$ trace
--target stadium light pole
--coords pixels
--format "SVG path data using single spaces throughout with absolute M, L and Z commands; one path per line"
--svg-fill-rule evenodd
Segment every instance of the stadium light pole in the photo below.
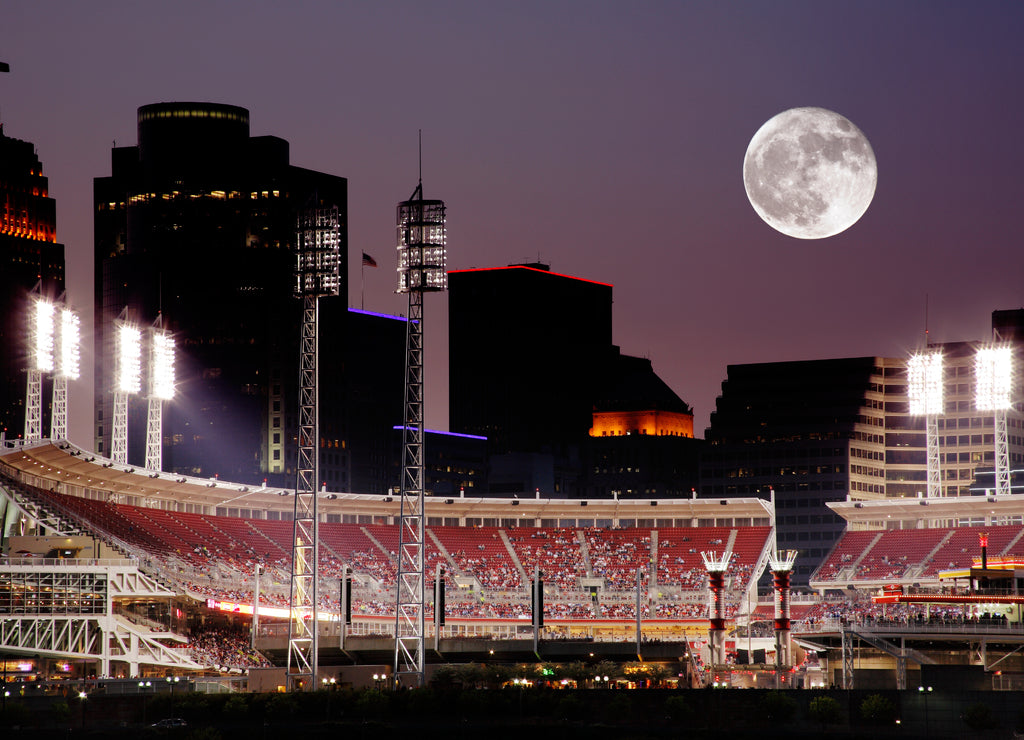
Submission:
M 111 459 L 114 463 L 127 464 L 128 426 L 128 400 L 130 395 L 141 392 L 141 330 L 126 320 L 127 309 L 115 323 L 116 361 Z
M 319 564 L 318 511 L 317 502 L 319 470 L 318 382 L 319 352 L 318 313 L 320 296 L 338 296 L 340 289 L 340 223 L 338 207 L 310 207 L 300 212 L 297 225 L 295 297 L 302 299 L 298 436 L 290 585 L 289 638 L 286 678 L 292 688 L 317 689 L 319 632 L 318 579 Z
M 51 429 L 51 439 L 68 439 L 68 425 L 67 416 L 68 408 L 67 389 L 69 380 L 77 380 L 80 375 L 80 320 L 77 314 L 63 305 L 59 312 L 57 322 L 57 343 L 56 364 L 54 378 Z
M 41 287 L 38 283 L 32 292 L 32 302 L 29 334 L 30 338 L 30 362 L 28 370 L 24 438 L 26 442 L 40 441 L 42 435 L 42 373 L 52 372 L 54 368 L 55 305 L 42 297 L 40 291 Z
M 976 406 L 977 411 L 992 411 L 994 419 L 995 460 L 994 470 L 996 495 L 1010 494 L 1010 477 L 1007 432 L 1007 411 L 1012 405 L 1011 393 L 1013 377 L 1013 363 L 1012 348 L 1008 345 L 981 347 L 975 356 Z
M 440 200 L 424 200 L 421 178 L 410 199 L 397 205 L 398 293 L 408 294 L 403 432 L 403 455 L 400 494 L 400 532 L 396 600 L 395 643 L 393 679 L 399 686 L 406 680 L 413 688 L 424 685 L 425 597 L 424 482 L 423 431 L 424 426 L 423 403 L 423 297 L 425 292 L 439 292 L 447 289 L 445 203 Z
M 162 316 L 158 316 L 150 332 L 150 381 L 147 416 L 146 469 L 157 471 L 162 471 L 162 413 L 164 401 L 171 400 L 175 392 L 175 339 L 162 327 Z
M 943 413 L 943 357 L 941 351 L 913 354 L 909 359 L 907 365 L 909 414 L 925 417 L 926 433 L 926 447 L 927 497 L 937 497 L 942 496 L 937 417 Z

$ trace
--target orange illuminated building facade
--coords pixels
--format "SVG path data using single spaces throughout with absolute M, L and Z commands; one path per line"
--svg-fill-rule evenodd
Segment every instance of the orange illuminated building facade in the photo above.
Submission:
M 693 437 L 693 414 L 650 409 L 635 411 L 594 411 L 593 416 L 593 426 L 590 431 L 591 437 L 618 436 L 634 434 L 661 436 Z
M 64 247 L 56 242 L 56 202 L 48 195 L 48 180 L 42 173 L 42 165 L 32 143 L 8 137 L 0 124 L 0 349 L 0 431 L 8 438 L 19 438 L 24 432 L 24 404 L 26 391 L 28 300 L 29 293 L 39 282 L 44 296 L 56 300 L 64 290 Z

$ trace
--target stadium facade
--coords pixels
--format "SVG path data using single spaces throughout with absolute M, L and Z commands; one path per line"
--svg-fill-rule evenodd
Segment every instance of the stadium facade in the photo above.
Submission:
M 878 500 L 833 503 L 829 506 L 848 523 L 847 532 L 813 580 L 828 599 L 801 597 L 792 603 L 794 650 L 786 671 L 777 671 L 778 650 L 769 637 L 773 605 L 751 590 L 774 550 L 773 508 L 761 498 L 695 498 L 629 501 L 428 497 L 426 513 L 429 571 L 445 568 L 447 622 L 429 626 L 439 651 L 430 660 L 491 662 L 592 661 L 635 666 L 634 658 L 669 668 L 678 686 L 783 686 L 908 689 L 919 681 L 950 688 L 966 683 L 977 689 L 1019 688 L 1011 673 L 1022 670 L 1024 560 L 1019 557 L 1024 509 L 1017 495 Z M 31 674 L 68 663 L 78 671 L 127 676 L 210 671 L 181 652 L 184 623 L 206 631 L 227 623 L 249 628 L 256 601 L 261 619 L 251 636 L 265 653 L 282 661 L 287 625 L 279 573 L 286 567 L 291 512 L 286 491 L 122 467 L 73 446 L 45 441 L 29 445 L 10 443 L 0 452 L 0 510 L 7 558 L 0 562 L 0 655 L 18 656 L 17 669 Z M 350 675 L 342 664 L 379 665 L 390 653 L 389 632 L 395 623 L 387 593 L 394 588 L 398 506 L 391 496 L 323 495 L 321 573 L 325 596 L 321 668 L 324 677 Z M 720 615 L 725 660 L 712 651 L 707 577 L 702 558 L 722 564 Z M 544 623 L 534 642 L 528 581 L 536 566 L 544 572 Z M 351 573 L 351 623 L 341 626 L 337 582 Z M 626 668 L 617 685 L 633 685 Z M 988 542 L 988 570 L 981 549 Z M 260 563 L 260 586 L 252 577 Z

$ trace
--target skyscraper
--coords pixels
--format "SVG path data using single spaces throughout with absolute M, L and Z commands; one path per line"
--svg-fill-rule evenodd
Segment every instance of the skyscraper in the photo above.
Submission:
M 692 410 L 656 374 L 649 359 L 623 355 L 612 341 L 612 285 L 551 272 L 548 265 L 534 263 L 495 268 L 452 271 L 449 275 L 449 339 L 450 425 L 452 430 L 488 438 L 488 491 L 499 494 L 537 491 L 551 497 L 659 497 L 688 493 L 696 483 L 698 446 L 692 435 Z
M 854 498 L 882 498 L 885 494 L 885 444 L 885 372 L 903 369 L 903 361 L 876 357 L 731 365 L 712 416 L 701 461 L 699 493 L 707 497 L 769 497 L 772 488 L 776 495 L 778 547 L 799 550 L 793 581 L 794 586 L 805 587 L 811 572 L 842 534 L 845 522 L 826 507 L 826 503 Z
M 384 454 L 388 432 L 401 412 L 401 366 L 395 374 L 393 417 L 385 398 L 375 405 L 381 418 L 350 418 L 344 407 L 352 361 L 384 362 L 373 356 L 352 357 L 351 331 L 373 331 L 398 322 L 366 314 L 352 315 L 347 308 L 347 180 L 290 164 L 288 142 L 275 136 L 249 136 L 249 111 L 236 106 L 210 103 L 156 103 L 138 109 L 138 145 L 113 149 L 111 176 L 94 179 L 95 252 L 96 398 L 94 423 L 96 450 L 109 455 L 113 380 L 113 321 L 122 315 L 144 327 L 162 315 L 164 327 L 175 333 L 178 350 L 178 394 L 164 412 L 164 469 L 250 482 L 293 484 L 299 346 L 300 302 L 294 298 L 295 240 L 298 211 L 308 207 L 338 207 L 341 251 L 340 295 L 321 300 L 321 377 L 325 390 L 321 395 L 322 449 L 331 449 L 331 488 L 349 490 L 358 429 L 379 428 L 380 481 L 385 480 Z M 135 403 L 129 420 L 129 459 L 141 463 L 144 402 Z M 360 389 L 364 406 L 379 398 L 388 370 L 364 370 L 358 377 L 376 379 L 379 385 Z
M 907 358 L 864 357 L 730 366 L 706 434 L 707 446 L 701 458 L 700 493 L 705 496 L 769 496 L 770 489 L 775 491 L 779 548 L 799 550 L 793 584 L 805 588 L 809 576 L 841 534 L 845 523 L 825 505 L 835 501 L 926 497 L 929 490 L 925 417 L 910 413 Z M 957 497 L 986 491 L 986 485 L 977 483 L 980 474 L 992 494 L 995 439 L 993 412 L 976 410 L 976 352 L 989 341 L 930 344 L 925 350 L 943 355 L 943 408 L 936 421 L 939 470 L 938 496 Z M 1024 462 L 1024 384 L 1018 370 L 1012 380 L 1012 407 L 1007 411 L 1008 463 L 1016 471 Z M 1016 368 L 1020 366 L 1023 311 L 993 312 L 993 339 L 1011 346 Z
M 544 264 L 522 264 L 498 268 L 452 271 L 449 275 L 449 342 L 450 426 L 452 431 L 487 436 L 490 454 L 545 451 L 559 454 L 565 446 L 587 437 L 592 423 L 592 409 L 612 357 L 612 285 L 555 273 Z
M 64 245 L 56 242 L 56 204 L 48 194 L 48 179 L 43 175 L 41 162 L 31 143 L 6 136 L 0 123 L 0 349 L 0 429 L 9 439 L 23 434 L 28 357 L 29 292 L 40 282 L 43 295 L 51 300 L 59 297 L 65 289 Z M 44 405 L 49 399 L 49 394 L 43 393 Z

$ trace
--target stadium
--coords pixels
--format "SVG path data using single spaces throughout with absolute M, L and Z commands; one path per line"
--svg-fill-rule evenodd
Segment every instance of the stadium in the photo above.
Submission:
M 426 606 L 428 679 L 445 665 L 489 662 L 514 667 L 532 682 L 544 682 L 548 665 L 583 666 L 572 686 L 592 686 L 609 680 L 621 688 L 648 686 L 816 687 L 904 689 L 924 684 L 990 690 L 1021 688 L 1023 631 L 1021 620 L 1024 505 L 1013 495 L 838 502 L 829 506 L 847 521 L 846 532 L 810 579 L 814 594 L 792 594 L 763 586 L 780 555 L 775 549 L 773 501 L 758 498 L 647 500 L 566 500 L 523 496 L 503 499 L 425 497 L 425 571 L 443 583 L 440 615 L 433 597 Z M 242 690 L 273 690 L 286 684 L 293 491 L 178 476 L 114 463 L 60 439 L 6 443 L 0 455 L 0 488 L 4 549 L 0 573 L 0 650 L 18 662 L 8 681 L 159 679 L 176 676 Z M 319 682 L 360 687 L 387 684 L 395 652 L 398 503 L 392 496 L 323 493 L 319 497 Z M 543 618 L 537 621 L 530 587 L 541 581 Z M 721 570 L 720 593 L 709 590 L 710 561 Z M 717 650 L 713 632 L 721 625 L 726 635 Z

